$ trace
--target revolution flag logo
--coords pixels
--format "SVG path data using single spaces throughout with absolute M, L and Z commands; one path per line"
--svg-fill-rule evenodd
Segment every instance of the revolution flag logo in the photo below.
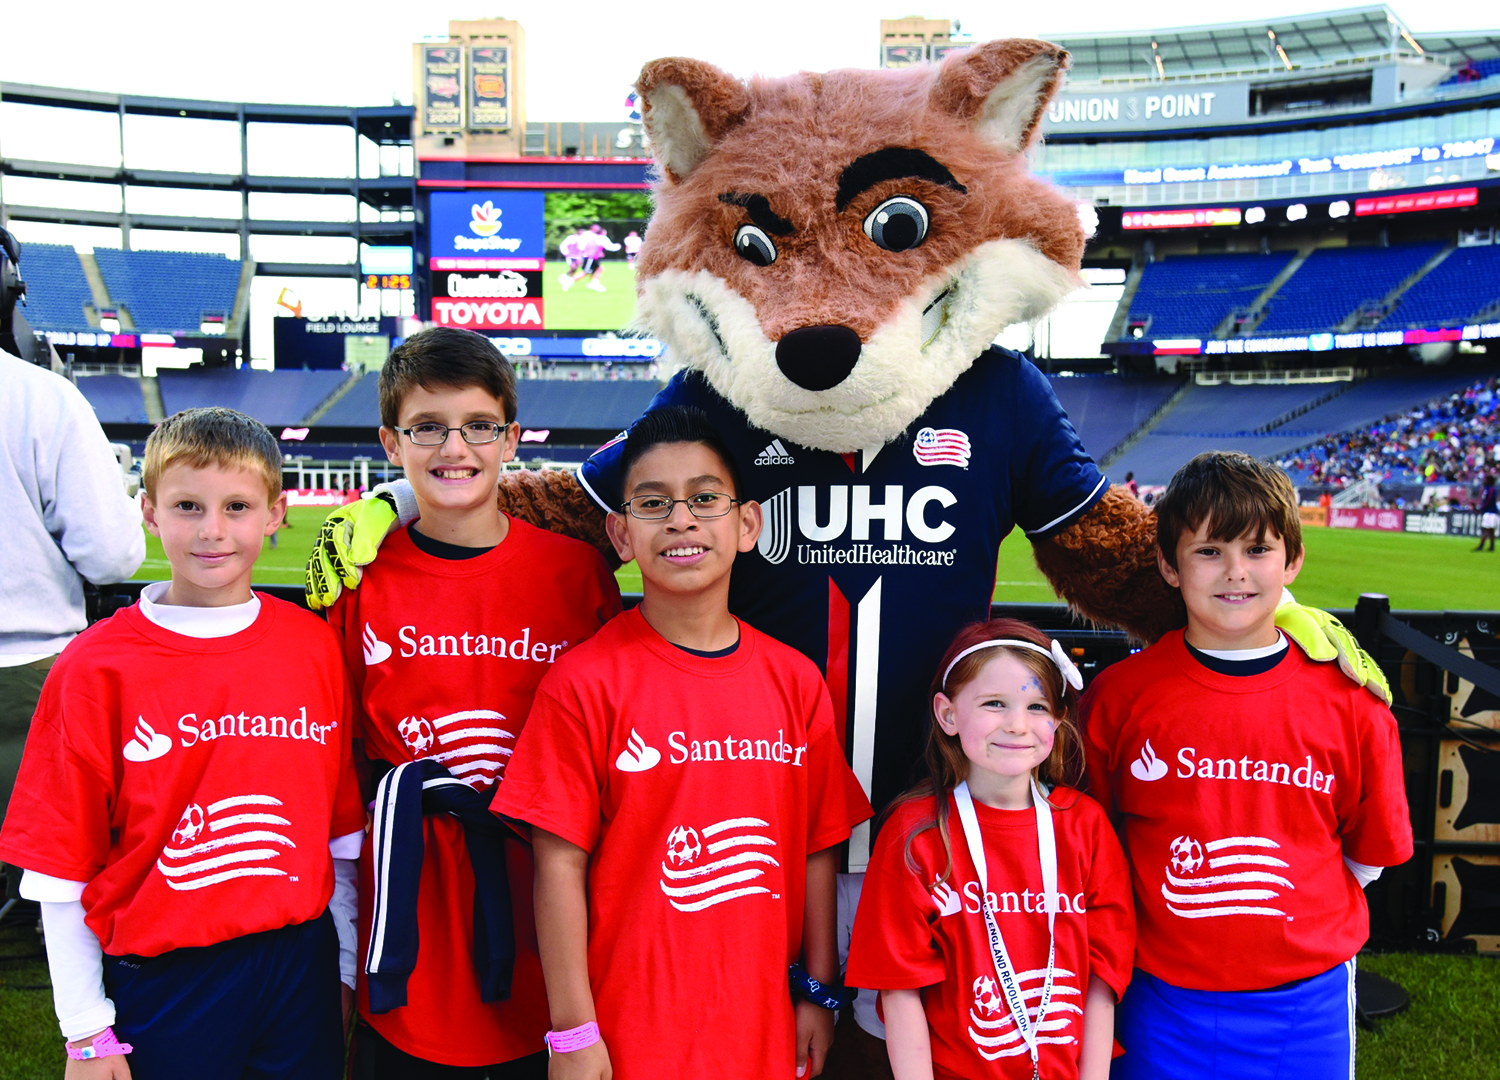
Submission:
M 673 907 L 683 912 L 696 912 L 743 897 L 774 892 L 761 881 L 766 875 L 765 866 L 780 869 L 779 861 L 766 851 L 740 849 L 776 848 L 776 841 L 762 830 L 770 829 L 767 821 L 752 816 L 724 820 L 700 829 L 680 825 L 669 834 L 665 859 L 661 865 L 662 877 L 661 888 Z
M 1288 869 L 1288 863 L 1268 852 L 1279 849 L 1279 844 L 1269 838 L 1253 836 L 1226 837 L 1201 844 L 1191 836 L 1178 836 L 1170 846 L 1165 882 L 1160 889 L 1170 911 L 1177 916 L 1192 919 L 1243 915 L 1284 917 L 1287 912 L 1273 905 L 1281 900 L 1283 890 L 1294 890 L 1293 882 L 1277 871 Z
M 913 450 L 916 460 L 923 466 L 952 465 L 967 469 L 971 455 L 971 444 L 968 436 L 960 430 L 923 427 L 916 435 Z
M 163 874 L 170 889 L 187 892 L 244 877 L 287 876 L 287 872 L 269 864 L 284 853 L 279 848 L 295 849 L 295 843 L 283 832 L 292 822 L 271 810 L 283 806 L 279 799 L 266 795 L 250 794 L 218 800 L 205 808 L 194 802 L 188 805 L 155 866 Z
M 1076 1037 L 1068 1033 L 1075 1015 L 1081 1017 L 1082 1009 L 1079 1003 L 1082 995 L 1076 984 L 1077 974 L 1064 968 L 1054 968 L 1053 998 L 1047 1003 L 1046 1016 L 1036 1016 L 1044 989 L 1046 968 L 1017 972 L 1016 977 L 1027 1012 L 1038 1034 L 1037 1044 L 1068 1044 L 1076 1042 Z M 980 1056 L 990 1061 L 1028 1053 L 1028 1048 L 1006 1004 L 993 975 L 980 975 L 973 983 L 968 1033 Z

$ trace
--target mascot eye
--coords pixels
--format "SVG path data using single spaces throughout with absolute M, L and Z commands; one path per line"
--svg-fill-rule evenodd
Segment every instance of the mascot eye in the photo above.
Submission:
M 755 265 L 763 267 L 772 264 L 776 259 L 778 254 L 775 245 L 767 234 L 756 225 L 744 224 L 737 229 L 734 236 L 734 248 L 745 259 Z
M 894 196 L 879 204 L 863 221 L 863 231 L 878 247 L 893 252 L 906 251 L 921 244 L 928 232 L 929 218 L 927 210 L 921 204 L 906 196 Z

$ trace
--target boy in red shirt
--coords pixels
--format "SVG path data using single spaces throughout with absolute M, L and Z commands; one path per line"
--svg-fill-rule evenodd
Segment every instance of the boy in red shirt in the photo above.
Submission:
M 631 429 L 624 448 L 625 504 L 606 523 L 620 558 L 639 562 L 644 601 L 569 655 L 546 678 L 493 810 L 531 825 L 537 858 L 537 923 L 552 1019 L 552 1079 L 715 1077 L 725 1080 L 818 1075 L 832 1034 L 837 962 L 834 935 L 836 850 L 871 810 L 839 746 L 827 688 L 809 660 L 729 615 L 726 595 L 735 554 L 754 547 L 762 524 L 758 504 L 742 500 L 731 459 L 701 411 L 677 407 L 650 412 Z M 805 999 L 794 1004 L 788 989 L 788 966 Z
M 512 519 L 496 508 L 499 473 L 518 443 L 516 380 L 510 364 L 483 335 L 437 327 L 417 334 L 393 351 L 380 376 L 381 440 L 392 462 L 405 468 L 421 516 L 386 542 L 359 590 L 348 590 L 330 612 L 356 689 L 359 744 L 379 779 L 360 917 L 361 968 L 355 1078 L 545 1077 L 548 1016 L 532 916 L 530 852 L 487 808 L 529 714 L 537 683 L 556 661 L 619 611 L 619 587 L 594 548 Z
M 1275 610 L 1303 564 L 1296 494 L 1285 472 L 1243 454 L 1211 451 L 1181 468 L 1157 503 L 1160 572 L 1183 595 L 1189 625 L 1098 675 L 1082 702 L 1088 767 L 1094 794 L 1120 825 L 1137 905 L 1137 969 L 1117 1014 L 1117 1034 L 1125 1050 L 1111 1074 L 1117 1078 L 1202 1077 L 1207 1062 L 1217 1078 L 1272 1077 L 1288 1061 L 1305 1077 L 1346 1077 L 1353 1074 L 1354 956 L 1369 934 L 1363 886 L 1413 853 L 1397 729 L 1390 711 L 1327 664 L 1312 662 L 1275 628 Z
M 263 425 L 230 409 L 181 411 L 160 425 L 147 442 L 143 474 L 145 526 L 162 540 L 172 580 L 145 587 L 139 603 L 90 628 L 66 648 L 44 685 L 0 842 L 0 858 L 26 869 L 21 894 L 41 902 L 55 1003 L 69 1056 L 67 1077 L 281 1076 L 325 1080 L 340 1074 L 344 1045 L 339 992 L 340 967 L 353 988 L 354 864 L 365 823 L 350 752 L 350 702 L 335 637 L 320 620 L 295 606 L 252 592 L 249 579 L 264 540 L 284 518 L 280 449 Z

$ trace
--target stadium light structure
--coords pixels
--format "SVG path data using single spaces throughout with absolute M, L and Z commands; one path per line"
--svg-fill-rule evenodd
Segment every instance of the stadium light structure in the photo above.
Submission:
M 1337 219 L 1345 217 L 1349 214 L 1351 208 L 1349 202 L 1345 200 L 1338 200 L 1331 202 L 1328 206 L 1328 211 L 1330 218 Z
M 1300 221 L 1306 218 L 1308 214 L 1307 208 L 1305 204 L 1298 203 L 1290 205 L 1286 208 L 1286 217 L 1288 222 L 1293 222 Z
M 1247 209 L 1244 214 L 1244 220 L 1246 224 L 1252 225 L 1259 224 L 1265 221 L 1266 217 L 1266 212 L 1263 207 L 1255 206 Z

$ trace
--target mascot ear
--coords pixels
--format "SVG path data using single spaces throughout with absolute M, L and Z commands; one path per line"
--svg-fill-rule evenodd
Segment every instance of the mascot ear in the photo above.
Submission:
M 989 42 L 949 56 L 941 65 L 929 99 L 932 107 L 973 124 L 978 135 L 1014 153 L 1024 150 L 1034 139 L 1045 108 L 1060 85 L 1070 56 L 1062 47 L 1038 40 L 1014 39 Z
M 682 182 L 710 153 L 723 136 L 742 120 L 751 100 L 745 85 L 711 64 L 687 58 L 666 58 L 647 63 L 635 85 L 643 103 L 642 115 L 654 155 L 671 182 Z

